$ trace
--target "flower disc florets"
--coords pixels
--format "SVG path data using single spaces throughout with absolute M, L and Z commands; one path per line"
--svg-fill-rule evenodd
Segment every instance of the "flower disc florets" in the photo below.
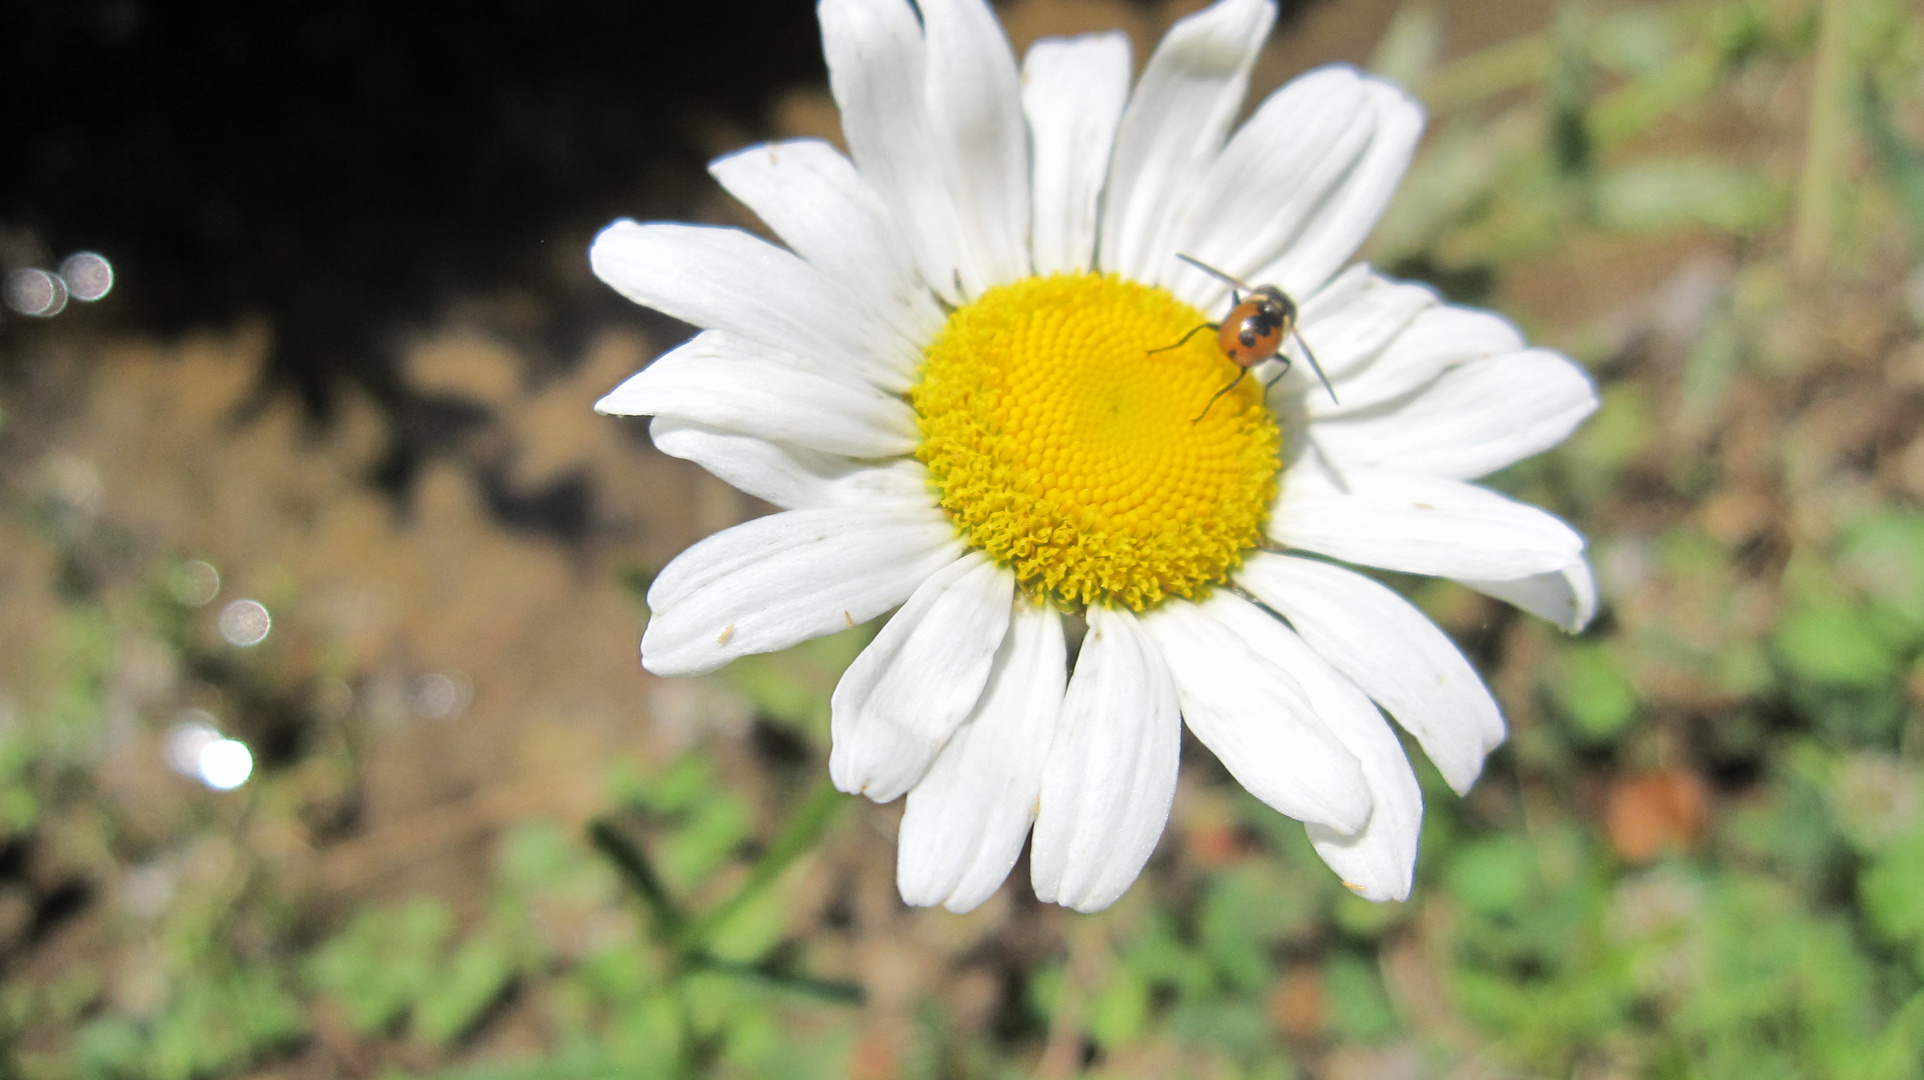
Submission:
M 1205 316 L 1162 289 L 1095 273 L 1030 278 L 993 288 L 954 313 L 927 352 L 921 380 L 911 394 L 923 440 L 917 455 L 927 466 L 940 503 L 968 542 L 1010 568 L 1024 588 L 1070 610 L 1099 602 L 1142 611 L 1170 595 L 1192 598 L 1223 582 L 1262 537 L 1262 526 L 1276 493 L 1280 433 L 1253 378 L 1205 409 L 1206 402 L 1238 373 L 1207 331 L 1169 348 L 1204 322 Z

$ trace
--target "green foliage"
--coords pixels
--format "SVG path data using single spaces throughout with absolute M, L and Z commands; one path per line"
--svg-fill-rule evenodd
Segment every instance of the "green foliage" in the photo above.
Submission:
M 439 985 L 454 927 L 454 915 L 445 903 L 424 896 L 392 908 L 370 907 L 358 912 L 345 930 L 316 953 L 308 969 L 313 984 L 339 998 L 350 1024 L 363 1033 L 377 1032 L 396 1022 L 416 1001 Z
M 306 1033 L 301 1005 L 271 970 L 237 970 L 215 980 L 188 983 L 150 1033 L 143 1073 L 159 1080 L 172 1080 L 223 1072 L 248 1061 L 263 1050 Z
M 1595 197 L 1598 220 L 1606 228 L 1636 232 L 1664 232 L 1694 226 L 1740 235 L 1756 233 L 1778 220 L 1787 202 L 1783 190 L 1763 177 L 1709 158 L 1680 158 L 1643 161 L 1610 171 L 1598 177 Z
M 873 636 L 872 627 L 862 627 L 811 641 L 778 653 L 744 657 L 730 664 L 723 674 L 731 686 L 750 700 L 758 714 L 821 740 L 827 737 L 829 718 L 828 702 L 830 694 L 841 673 Z
M 159 1015 L 146 1023 L 123 1015 L 108 1015 L 88 1022 L 75 1033 L 73 1063 L 78 1073 L 89 1080 L 151 1079 L 182 1080 L 232 1073 L 275 1048 L 288 1045 L 306 1034 L 303 1007 L 272 968 L 232 968 L 184 982 Z
M 1872 926 L 1885 941 L 1909 949 L 1918 975 L 1924 979 L 1924 901 L 1924 849 L 1924 828 L 1920 828 L 1904 841 L 1877 855 L 1860 877 L 1859 886 L 1864 910 Z
M 1379 1043 L 1398 1033 L 1400 1025 L 1378 973 L 1370 962 L 1362 956 L 1345 952 L 1331 957 L 1324 969 L 1326 991 L 1330 1005 L 1333 1031 L 1346 1040 L 1366 1044 Z
M 0 699 L 0 837 L 17 837 L 30 833 L 47 805 L 71 799 L 79 791 L 85 771 L 97 761 L 114 652 L 113 625 L 101 610 L 81 607 L 64 612 L 42 641 L 33 659 L 35 692 L 20 700 Z
M 1898 671 L 1899 658 L 1889 642 L 1876 629 L 1863 607 L 1838 597 L 1811 597 L 1798 604 L 1780 624 L 1773 645 L 1792 677 L 1815 685 L 1844 688 L 1869 688 L 1888 683 Z
M 1911 510 L 1890 509 L 1871 516 L 1848 531 L 1842 543 L 1838 560 L 1840 573 L 1855 586 L 1879 615 L 1877 622 L 1903 645 L 1913 647 L 1924 638 L 1924 514 Z
M 1552 686 L 1557 703 L 1584 739 L 1596 742 L 1609 741 L 1623 733 L 1636 718 L 1639 705 L 1635 686 L 1616 663 L 1607 647 L 1597 643 L 1585 643 L 1564 648 L 1560 675 Z
M 467 1030 L 502 992 L 516 972 L 511 951 L 485 932 L 457 941 L 454 915 L 444 902 L 422 896 L 394 906 L 362 908 L 343 932 L 323 945 L 308 963 L 308 977 L 316 988 L 338 1001 L 349 1023 L 359 1032 L 371 1036 L 391 1029 L 406 1017 L 414 1034 L 431 1043 L 445 1046 Z

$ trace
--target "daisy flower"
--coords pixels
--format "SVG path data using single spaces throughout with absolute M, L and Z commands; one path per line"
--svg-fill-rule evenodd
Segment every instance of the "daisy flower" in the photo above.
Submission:
M 1184 724 L 1253 795 L 1306 825 L 1317 851 L 1355 893 L 1379 901 L 1408 895 L 1422 810 L 1419 789 L 1387 711 L 1461 793 L 1505 732 L 1494 700 L 1459 650 L 1406 600 L 1341 563 L 1452 579 L 1576 630 L 1596 603 L 1582 538 L 1557 518 L 1469 482 L 1560 442 L 1597 404 L 1591 382 L 1565 357 L 1528 347 L 1509 322 L 1348 263 L 1390 197 L 1420 137 L 1421 109 L 1399 89 L 1340 65 L 1298 77 L 1234 125 L 1275 10 L 1269 0 L 1224 0 L 1173 25 L 1131 88 L 1131 46 L 1119 33 L 1039 41 L 1019 63 L 983 0 L 820 0 L 821 33 L 850 155 L 811 139 L 759 145 L 713 162 L 712 174 L 787 245 L 728 228 L 618 220 L 593 242 L 593 271 L 628 298 L 704 329 L 599 401 L 601 413 L 650 416 L 655 445 L 782 509 L 704 539 L 677 556 L 652 584 L 641 662 L 656 675 L 693 675 L 895 612 L 843 676 L 832 698 L 832 780 L 881 803 L 906 795 L 896 874 L 904 901 L 968 911 L 1001 886 L 1032 830 L 1031 877 L 1039 898 L 1089 912 L 1113 903 L 1142 871 L 1170 814 Z M 1231 308 L 1231 289 L 1178 255 L 1281 290 L 1301 306 L 1282 355 L 1216 399 L 1239 369 L 1205 325 Z M 1306 375 L 1308 346 L 1330 383 Z

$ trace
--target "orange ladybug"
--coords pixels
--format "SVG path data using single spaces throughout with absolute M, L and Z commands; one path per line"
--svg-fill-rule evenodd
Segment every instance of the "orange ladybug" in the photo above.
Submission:
M 1219 345 L 1227 357 L 1241 369 L 1233 380 L 1218 391 L 1192 423 L 1199 422 L 1219 398 L 1237 386 L 1250 369 L 1272 359 L 1280 359 L 1283 369 L 1265 384 L 1266 389 L 1288 373 L 1293 359 L 1280 353 L 1285 340 L 1294 334 L 1322 384 L 1335 402 L 1334 391 L 1306 341 L 1295 329 L 1298 307 L 1288 295 L 1274 285 L 1253 287 L 1192 257 L 1179 253 L 1176 257 L 1232 286 L 1232 308 L 1222 323 L 1202 323 L 1172 345 L 1154 349 L 1151 353 L 1175 349 L 1206 328 L 1217 331 Z

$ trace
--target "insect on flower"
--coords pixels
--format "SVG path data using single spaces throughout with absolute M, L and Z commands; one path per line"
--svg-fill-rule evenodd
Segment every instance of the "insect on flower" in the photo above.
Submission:
M 1232 308 L 1223 322 L 1200 324 L 1175 343 L 1149 351 L 1153 353 L 1178 348 L 1203 329 L 1217 330 L 1219 344 L 1226 356 L 1241 368 L 1233 380 L 1217 391 L 1192 423 L 1199 422 L 1219 398 L 1234 388 L 1251 369 L 1269 360 L 1279 359 L 1283 368 L 1265 384 L 1265 391 L 1289 372 L 1293 359 L 1280 351 L 1288 336 L 1294 335 L 1333 402 L 1337 400 L 1331 385 L 1305 339 L 1296 330 L 1297 305 L 1285 292 L 1273 285 L 1253 287 L 1228 274 L 1180 252 L 1177 257 L 1232 287 Z

